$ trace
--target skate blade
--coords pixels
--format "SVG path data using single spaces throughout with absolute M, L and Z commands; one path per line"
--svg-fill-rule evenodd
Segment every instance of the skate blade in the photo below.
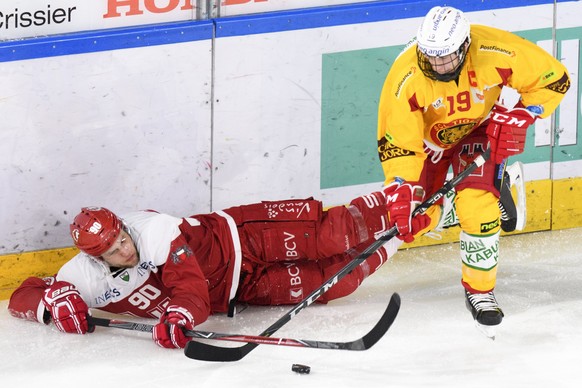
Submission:
M 480 332 L 488 338 L 492 340 L 495 340 L 496 330 L 496 326 L 493 326 L 483 325 L 476 321 L 474 321 L 477 329 Z
M 525 183 L 524 179 L 523 164 L 520 162 L 514 162 L 512 165 L 507 167 L 507 172 L 510 178 L 510 183 L 515 189 L 517 196 L 516 206 L 517 212 L 517 221 L 515 229 L 518 230 L 524 230 L 527 218 L 526 203 Z

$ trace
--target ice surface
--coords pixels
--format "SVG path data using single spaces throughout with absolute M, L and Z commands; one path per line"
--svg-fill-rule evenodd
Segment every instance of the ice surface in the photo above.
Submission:
M 367 387 L 582 387 L 582 228 L 560 231 L 535 233 L 502 238 L 500 262 L 496 295 L 506 316 L 493 341 L 478 332 L 464 304 L 457 244 L 451 244 L 401 251 L 377 273 L 372 276 L 351 296 L 328 304 L 310 306 L 276 333 L 277 337 L 347 341 L 361 336 L 373 326 L 385 308 L 392 292 L 398 292 L 402 299 L 401 311 L 390 331 L 370 350 L 360 352 L 308 349 L 261 345 L 242 360 L 234 363 L 212 363 L 187 359 L 181 351 L 158 348 L 145 333 L 98 327 L 94 333 L 82 336 L 62 334 L 54 328 L 12 318 L 6 311 L 7 301 L 0 302 L 0 384 L 4 387 L 34 386 L 75 387 L 151 387 L 155 388 L 202 387 Z M 214 316 L 199 329 L 246 334 L 258 334 L 285 313 L 290 307 L 249 307 L 234 317 Z M 310 375 L 298 375 L 290 370 L 293 362 L 312 366 Z M 219 345 L 238 347 L 241 343 L 215 342 Z

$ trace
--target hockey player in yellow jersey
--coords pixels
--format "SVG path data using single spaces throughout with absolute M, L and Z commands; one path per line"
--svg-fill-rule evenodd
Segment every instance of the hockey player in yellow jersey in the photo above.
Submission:
M 536 119 L 549 117 L 560 103 L 570 84 L 567 70 L 561 63 L 535 44 L 509 32 L 468 22 L 462 11 L 449 7 L 434 7 L 425 17 L 414 40 L 408 45 L 394 62 L 385 81 L 379 102 L 378 119 L 378 151 L 385 177 L 385 191 L 391 227 L 396 224 L 404 241 L 412 241 L 415 235 L 441 228 L 451 205 L 461 228 L 460 245 L 462 268 L 462 284 L 465 290 L 466 304 L 476 322 L 491 329 L 502 321 L 503 313 L 494 295 L 499 254 L 499 237 L 502 226 L 501 214 L 514 203 L 499 202 L 500 191 L 508 192 L 508 182 L 504 181 L 507 157 L 523 152 L 527 129 Z M 414 207 L 428 194 L 434 193 L 443 183 L 450 168 L 456 174 L 489 147 L 492 155 L 485 164 L 457 186 L 455 199 L 450 206 L 434 206 L 423 216 L 410 217 Z M 515 106 L 505 108 L 499 98 L 504 85 L 517 90 L 521 98 Z

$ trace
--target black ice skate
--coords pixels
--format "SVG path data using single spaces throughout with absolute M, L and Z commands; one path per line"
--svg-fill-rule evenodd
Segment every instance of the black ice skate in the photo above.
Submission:
M 496 300 L 493 291 L 486 293 L 471 293 L 465 289 L 466 303 L 466 307 L 471 313 L 479 330 L 488 337 L 495 340 L 495 332 L 494 327 L 502 322 L 504 315 Z

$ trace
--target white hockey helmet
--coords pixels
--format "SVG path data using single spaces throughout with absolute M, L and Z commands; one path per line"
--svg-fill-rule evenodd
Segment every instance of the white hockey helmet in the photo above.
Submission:
M 463 66 L 470 43 L 470 24 L 461 10 L 450 7 L 437 7 L 431 9 L 425 17 L 417 33 L 417 53 L 419 66 L 426 76 L 435 80 L 447 82 L 457 78 Z

